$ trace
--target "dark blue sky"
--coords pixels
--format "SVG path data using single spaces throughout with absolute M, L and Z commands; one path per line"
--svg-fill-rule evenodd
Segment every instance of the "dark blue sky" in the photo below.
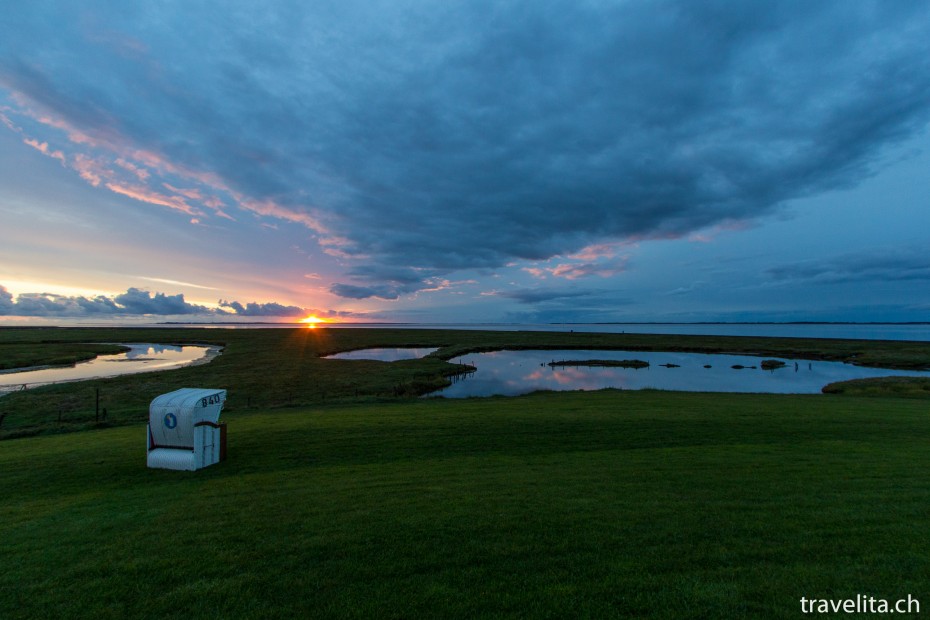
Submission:
M 310 313 L 350 319 L 417 321 L 828 320 L 930 320 L 930 179 L 930 5 L 923 2 L 406 2 L 164 2 L 143 4 L 97 1 L 75 3 L 34 1 L 7 8 L 0 34 L 0 315 L 106 317 L 141 315 L 297 316 Z

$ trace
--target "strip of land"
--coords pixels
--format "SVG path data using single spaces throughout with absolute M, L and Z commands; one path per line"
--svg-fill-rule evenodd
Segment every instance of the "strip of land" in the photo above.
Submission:
M 448 362 L 475 352 L 524 349 L 604 350 L 735 353 L 755 356 L 837 361 L 890 368 L 930 369 L 930 343 L 882 341 L 551 332 L 383 329 L 325 329 L 57 328 L 0 328 L 0 349 L 27 351 L 29 365 L 53 363 L 64 349 L 90 356 L 103 352 L 90 342 L 141 342 L 222 346 L 223 354 L 206 364 L 168 371 L 48 386 L 0 397 L 0 439 L 141 422 L 146 419 L 149 401 L 159 394 L 191 385 L 229 389 L 228 411 L 252 411 L 335 403 L 370 403 L 417 397 L 448 385 L 451 376 L 470 370 L 469 366 Z M 372 347 L 438 347 L 437 351 L 422 359 L 391 362 L 321 359 L 324 355 Z

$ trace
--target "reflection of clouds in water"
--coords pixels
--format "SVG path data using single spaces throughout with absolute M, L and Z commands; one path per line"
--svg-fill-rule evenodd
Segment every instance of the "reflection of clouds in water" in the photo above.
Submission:
M 91 360 L 79 363 L 69 367 L 44 368 L 35 370 L 0 374 L 0 391 L 6 391 L 12 386 L 19 388 L 24 384 L 31 386 L 41 384 L 100 378 L 180 367 L 204 359 L 211 348 L 200 345 L 179 346 L 175 345 L 127 345 L 132 351 L 110 355 L 101 355 Z M 161 356 L 157 358 L 148 357 L 154 353 Z
M 439 349 L 435 347 L 430 348 L 414 347 L 398 347 L 394 348 L 371 348 L 352 351 L 325 356 L 324 359 L 358 360 L 381 361 L 389 362 L 422 358 Z
M 636 373 L 637 369 L 627 369 L 577 366 L 579 367 L 563 367 L 549 370 L 551 377 L 550 383 L 563 389 L 574 390 L 596 390 L 606 388 L 626 389 L 635 386 L 634 382 L 626 373 Z
M 592 390 L 608 387 L 623 387 L 627 382 L 615 371 L 607 369 L 599 369 L 577 367 L 573 368 L 561 368 L 552 372 L 554 381 L 559 385 L 567 386 L 571 389 Z
M 539 390 L 594 390 L 606 388 L 633 389 L 649 388 L 675 390 L 719 392 L 818 393 L 824 385 L 836 381 L 862 377 L 895 375 L 930 376 L 928 372 L 900 371 L 853 366 L 844 363 L 800 360 L 796 371 L 794 360 L 783 359 L 787 366 L 773 371 L 759 369 L 762 359 L 780 359 L 772 356 L 744 356 L 728 354 L 698 354 L 690 353 L 563 350 L 522 350 L 468 355 L 456 360 L 476 367 L 477 371 L 436 394 L 451 397 L 484 396 L 498 394 L 513 395 Z M 633 358 L 648 361 L 652 367 L 642 369 L 590 366 L 572 366 L 548 367 L 548 361 L 567 359 L 601 359 L 618 360 Z M 668 362 L 679 366 L 670 368 L 661 367 Z M 735 364 L 744 366 L 741 370 L 732 369 Z
M 531 373 L 524 378 L 525 381 L 532 382 L 538 381 L 543 379 L 543 371 L 538 370 Z
M 182 352 L 182 347 L 177 345 L 167 345 L 158 344 L 154 345 L 129 345 L 131 350 L 126 353 L 126 358 L 132 360 L 145 357 L 154 356 L 164 353 L 178 353 Z

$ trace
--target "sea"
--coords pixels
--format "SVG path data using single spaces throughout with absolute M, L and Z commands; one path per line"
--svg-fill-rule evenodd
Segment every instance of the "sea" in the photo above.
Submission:
M 808 338 L 852 339 L 930 342 L 930 323 L 804 323 L 542 323 L 538 324 L 520 323 L 330 323 L 322 326 L 328 328 L 358 329 L 375 328 L 522 331 L 575 332 L 740 336 Z M 187 323 L 154 323 L 154 327 L 245 328 L 307 328 L 306 324 L 261 322 L 243 323 L 221 322 Z

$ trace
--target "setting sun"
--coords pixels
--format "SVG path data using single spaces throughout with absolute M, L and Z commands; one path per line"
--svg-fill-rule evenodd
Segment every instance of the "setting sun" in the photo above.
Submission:
M 320 318 L 314 315 L 304 318 L 300 322 L 304 324 L 309 328 L 315 328 L 317 325 L 329 322 L 326 319 Z

